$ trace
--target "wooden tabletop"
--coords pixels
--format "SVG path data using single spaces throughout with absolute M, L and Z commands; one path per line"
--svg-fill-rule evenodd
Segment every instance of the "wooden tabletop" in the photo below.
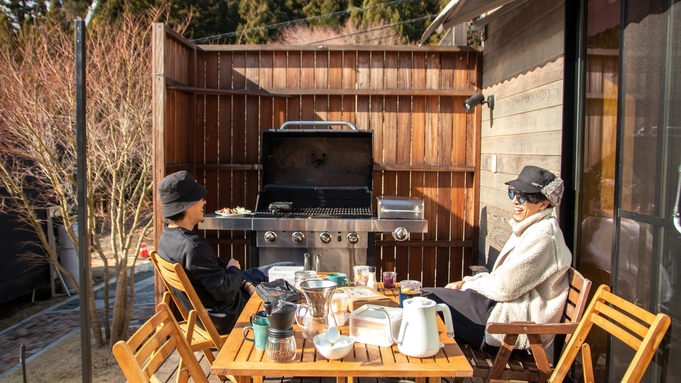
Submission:
M 441 377 L 473 377 L 473 369 L 454 340 L 446 336 L 443 322 L 438 318 L 440 341 L 445 345 L 436 355 L 426 358 L 409 357 L 399 352 L 397 345 L 382 347 L 355 342 L 353 351 L 341 360 L 328 360 L 317 353 L 312 340 L 304 339 L 299 327 L 294 324 L 297 347 L 296 360 L 286 363 L 271 362 L 264 351 L 256 350 L 253 342 L 245 341 L 242 335 L 242 328 L 250 324 L 250 315 L 263 309 L 263 301 L 255 293 L 247 303 L 234 328 L 211 366 L 211 373 L 217 375 L 233 375 L 242 383 L 250 383 L 253 376 L 253 383 L 261 383 L 264 376 L 327 377 L 336 377 L 338 382 L 352 383 L 352 377 L 415 377 L 417 382 L 424 383 L 428 377 L 434 382 L 439 383 Z M 386 295 L 392 298 L 395 306 L 400 307 L 397 303 L 399 291 L 379 288 Z M 342 334 L 349 335 L 349 325 L 338 327 Z

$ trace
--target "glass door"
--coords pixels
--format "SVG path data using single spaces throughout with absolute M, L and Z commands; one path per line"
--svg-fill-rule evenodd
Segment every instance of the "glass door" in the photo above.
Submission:
M 675 226 L 674 213 L 680 209 L 677 205 L 681 165 L 681 1 L 674 0 L 586 0 L 586 44 L 584 60 L 585 86 L 582 96 L 584 107 L 582 167 L 577 268 L 597 286 L 602 283 L 611 285 L 615 293 L 653 312 L 665 312 L 672 317 L 672 327 L 644 381 L 655 382 L 674 382 L 679 380 L 681 365 L 667 362 L 681 360 L 681 339 L 678 334 L 681 321 L 681 235 Z M 605 381 L 619 381 L 627 366 L 632 353 L 616 340 L 608 344 L 605 337 L 597 334 L 591 339 L 597 373 Z
M 679 278 L 679 263 L 681 259 L 681 235 L 674 225 L 673 213 L 676 207 L 681 166 L 681 48 L 681 3 L 673 1 L 630 0 L 625 3 L 621 48 L 621 88 L 619 96 L 619 151 L 616 196 L 616 220 L 613 267 L 617 276 L 613 281 L 615 292 L 642 307 L 654 312 L 667 312 L 672 318 L 672 327 L 669 333 L 669 342 L 664 342 L 657 362 L 649 371 L 649 381 L 676 381 L 680 369 L 678 365 L 667 366 L 668 361 L 681 360 L 678 330 L 681 317 L 681 286 Z M 618 381 L 625 368 L 618 365 L 616 356 L 624 356 L 625 347 L 614 341 L 611 346 L 609 375 L 610 381 Z

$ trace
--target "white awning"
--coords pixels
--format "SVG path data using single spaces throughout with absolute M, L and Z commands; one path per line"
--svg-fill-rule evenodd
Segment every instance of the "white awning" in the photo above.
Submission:
M 515 0 L 451 0 L 444 10 L 440 13 L 426 30 L 422 36 L 420 44 L 423 44 L 436 30 L 440 31 L 451 28 L 455 26 L 477 17 L 484 13 L 504 5 Z

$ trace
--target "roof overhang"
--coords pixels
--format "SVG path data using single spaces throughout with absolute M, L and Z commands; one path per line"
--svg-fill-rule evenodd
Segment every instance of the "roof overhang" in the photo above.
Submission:
M 448 29 L 472 19 L 492 10 L 500 7 L 515 0 L 451 0 L 447 5 L 426 30 L 422 36 L 420 44 L 423 44 L 435 31 L 439 32 Z

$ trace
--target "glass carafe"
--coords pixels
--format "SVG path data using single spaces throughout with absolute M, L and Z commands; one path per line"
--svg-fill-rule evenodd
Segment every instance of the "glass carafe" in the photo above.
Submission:
M 308 280 L 301 283 L 301 289 L 306 299 L 307 305 L 301 304 L 296 311 L 296 321 L 301 328 L 304 339 L 312 339 L 316 334 L 325 334 L 329 327 L 336 327 L 336 323 L 334 318 L 333 313 L 330 309 L 331 299 L 337 287 L 337 283 L 327 280 Z

